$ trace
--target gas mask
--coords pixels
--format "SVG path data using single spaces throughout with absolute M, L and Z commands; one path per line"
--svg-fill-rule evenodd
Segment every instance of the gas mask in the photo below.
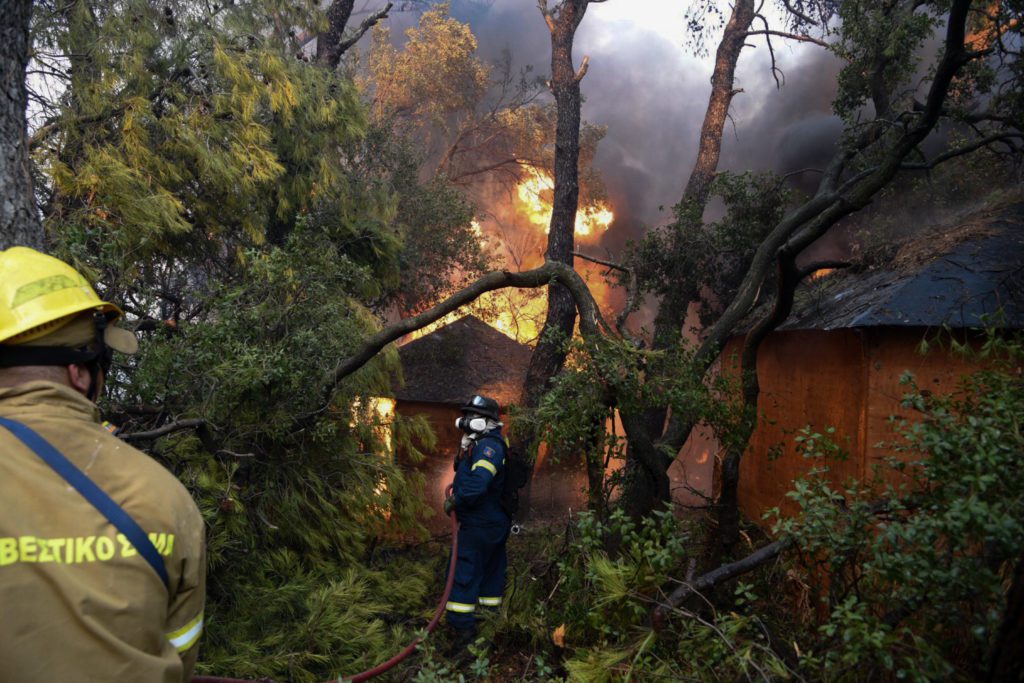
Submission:
M 458 418 L 455 422 L 456 427 L 467 434 L 481 433 L 487 430 L 487 418 L 471 414 Z

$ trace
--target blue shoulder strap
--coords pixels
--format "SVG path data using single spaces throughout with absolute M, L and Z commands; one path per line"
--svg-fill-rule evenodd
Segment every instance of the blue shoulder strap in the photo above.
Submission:
M 24 424 L 0 416 L 0 425 L 6 428 L 70 484 L 129 540 L 139 553 L 154 569 L 165 586 L 169 589 L 169 579 L 163 559 L 144 531 L 127 512 L 85 474 L 40 435 Z

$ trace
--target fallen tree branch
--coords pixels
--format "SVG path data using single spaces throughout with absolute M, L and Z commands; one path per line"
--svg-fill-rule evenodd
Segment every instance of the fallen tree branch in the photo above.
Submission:
M 785 537 L 763 547 L 743 559 L 724 565 L 704 574 L 692 582 L 685 583 L 671 593 L 665 602 L 657 607 L 652 614 L 652 621 L 657 631 L 664 627 L 666 617 L 670 611 L 681 604 L 692 595 L 704 592 L 718 584 L 755 569 L 769 562 L 794 544 L 792 537 Z
M 206 426 L 206 420 L 196 418 L 176 421 L 165 425 L 159 428 L 147 431 L 126 434 L 120 437 L 127 442 L 155 439 L 168 434 L 188 429 L 204 429 Z

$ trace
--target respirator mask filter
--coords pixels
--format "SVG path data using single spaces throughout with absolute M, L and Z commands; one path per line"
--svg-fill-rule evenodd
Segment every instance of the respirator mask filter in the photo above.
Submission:
M 456 427 L 467 434 L 486 432 L 487 425 L 487 421 L 485 417 L 471 415 L 467 415 L 457 419 L 455 422 Z

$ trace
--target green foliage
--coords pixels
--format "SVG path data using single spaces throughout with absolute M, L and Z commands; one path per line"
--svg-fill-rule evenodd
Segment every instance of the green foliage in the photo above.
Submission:
M 770 229 L 781 219 L 792 195 L 773 173 L 738 173 L 722 172 L 717 175 L 712 186 L 712 195 L 722 198 L 727 211 L 721 220 L 705 225 L 703 221 L 703 206 L 698 207 L 688 202 L 675 206 L 675 221 L 665 227 L 649 231 L 643 239 L 628 246 L 625 260 L 635 276 L 638 292 L 655 294 L 664 301 L 674 301 L 683 307 L 691 301 L 703 301 L 702 315 L 706 318 L 721 301 L 728 301 L 746 270 L 757 246 Z
M 739 588 L 731 610 L 717 611 L 709 605 L 699 613 L 681 609 L 672 612 L 671 627 L 657 633 L 650 628 L 650 613 L 657 601 L 664 600 L 666 588 L 672 588 L 684 573 L 687 558 L 695 563 L 701 534 L 695 523 L 682 521 L 669 512 L 658 512 L 638 524 L 621 512 L 614 512 L 605 523 L 587 513 L 568 529 L 564 549 L 552 553 L 558 568 L 556 585 L 542 605 L 542 619 L 548 633 L 557 632 L 565 659 L 563 664 L 569 680 L 589 683 L 640 680 L 706 680 L 756 677 L 762 681 L 789 678 L 791 672 L 769 646 L 767 632 L 756 611 L 761 605 L 752 585 Z
M 1024 352 L 1020 339 L 1005 339 L 991 331 L 979 352 L 986 369 L 964 379 L 957 394 L 938 398 L 920 390 L 911 381 L 903 405 L 918 412 L 918 419 L 898 425 L 903 438 L 888 476 L 866 483 L 851 481 L 836 489 L 827 476 L 828 447 L 816 437 L 805 440 L 806 454 L 820 463 L 790 494 L 803 508 L 801 516 L 776 523 L 777 532 L 793 535 L 818 568 L 828 572 L 827 618 L 815 636 L 815 653 L 803 665 L 828 680 L 874 672 L 918 681 L 978 676 L 1003 616 L 1007 576 L 1024 548 L 1024 487 L 1020 473 L 1023 442 L 1018 418 L 1024 407 L 1024 388 L 1019 371 Z
M 734 381 L 723 372 L 705 381 L 693 366 L 693 352 L 686 344 L 664 350 L 641 349 L 626 341 L 608 338 L 592 348 L 576 342 L 570 346 L 571 353 L 566 368 L 560 373 L 532 416 L 524 415 L 518 419 L 532 419 L 554 459 L 580 458 L 607 473 L 614 461 L 625 461 L 627 444 L 625 435 L 607 427 L 614 424 L 616 411 L 638 414 L 653 408 L 668 407 L 683 420 L 701 423 L 712 429 L 722 443 L 730 443 L 740 419 Z M 601 478 L 603 509 L 613 497 L 627 474 L 623 467 L 612 474 Z M 665 458 L 674 458 L 676 454 L 665 452 Z
M 374 309 L 382 309 L 394 303 L 407 312 L 420 311 L 466 284 L 486 270 L 490 264 L 481 250 L 479 235 L 473 229 L 474 208 L 457 188 L 444 178 L 421 179 L 426 153 L 410 138 L 384 123 L 371 123 L 361 145 L 362 149 L 354 160 L 354 176 L 371 180 L 394 197 L 393 222 L 403 239 L 389 286 L 373 300 Z M 322 214 L 326 221 L 333 220 L 338 210 L 351 211 L 355 217 L 367 217 L 358 208 L 342 204 L 337 210 L 332 206 Z
M 325 391 L 334 362 L 350 353 L 373 325 L 372 317 L 353 299 L 338 293 L 360 291 L 372 272 L 352 262 L 328 233 L 314 232 L 301 220 L 284 248 L 248 253 L 233 282 L 211 285 L 204 318 L 171 335 L 146 339 L 140 365 L 113 388 L 120 405 L 158 405 L 169 414 L 205 419 L 216 447 L 212 453 L 194 436 L 169 437 L 157 442 L 153 454 L 175 471 L 191 489 L 208 524 L 209 606 L 212 617 L 202 663 L 204 670 L 311 680 L 372 665 L 381 654 L 412 638 L 410 631 L 385 627 L 381 615 L 415 615 L 428 591 L 436 589 L 427 568 L 407 565 L 403 574 L 380 575 L 380 569 L 365 565 L 364 554 L 373 538 L 420 533 L 422 513 L 414 487 L 421 482 L 402 473 L 392 458 L 389 437 L 408 445 L 416 438 L 423 440 L 425 424 L 383 423 L 372 398 L 389 394 L 394 355 L 385 354 L 325 402 Z
M 208 623 L 199 669 L 212 673 L 315 681 L 368 667 L 410 640 L 437 585 L 433 564 L 417 557 L 376 564 L 371 556 L 380 543 L 424 536 L 420 475 L 403 473 L 393 457 L 398 447 L 415 460 L 415 443 L 430 447 L 434 438 L 425 420 L 392 417 L 380 408 L 398 370 L 392 350 L 334 388 L 333 368 L 381 325 L 375 312 L 415 290 L 417 306 L 441 295 L 448 274 L 477 272 L 483 264 L 469 225 L 473 211 L 449 183 L 418 178 L 423 152 L 386 129 L 373 128 L 350 78 L 295 57 L 297 47 L 284 27 L 323 28 L 323 13 L 313 2 L 199 4 L 183 0 L 163 2 L 39 2 L 34 20 L 35 45 L 59 81 L 35 149 L 53 250 L 95 279 L 104 297 L 120 303 L 143 331 L 140 353 L 114 371 L 104 411 L 135 433 L 190 418 L 205 422 L 199 431 L 178 431 L 142 444 L 186 483 L 205 518 L 208 534 Z
M 839 16 L 842 25 L 838 40 L 832 44 L 832 51 L 846 62 L 839 78 L 839 90 L 834 105 L 835 111 L 847 121 L 852 121 L 859 109 L 878 92 L 886 92 L 888 97 L 901 100 L 912 95 L 913 88 L 909 83 L 920 61 L 919 50 L 924 42 L 941 22 L 941 2 L 907 3 L 894 2 L 881 4 L 867 0 L 840 3 Z M 918 5 L 929 5 L 927 9 L 918 10 Z
M 233 9 L 225 15 L 184 2 L 159 6 L 135 0 L 127 3 L 70 3 L 73 11 L 49 17 L 40 11 L 35 27 L 37 46 L 83 53 L 71 56 L 69 92 L 53 121 L 58 132 L 36 155 L 51 181 L 55 203 L 49 212 L 50 230 L 77 228 L 90 245 L 103 244 L 139 259 L 160 250 L 205 247 L 209 252 L 264 241 L 277 221 L 289 222 L 314 199 L 335 197 L 341 190 L 345 171 L 341 155 L 323 153 L 327 147 L 350 144 L 365 131 L 365 118 L 351 82 L 289 57 L 271 38 L 256 38 L 251 10 Z

